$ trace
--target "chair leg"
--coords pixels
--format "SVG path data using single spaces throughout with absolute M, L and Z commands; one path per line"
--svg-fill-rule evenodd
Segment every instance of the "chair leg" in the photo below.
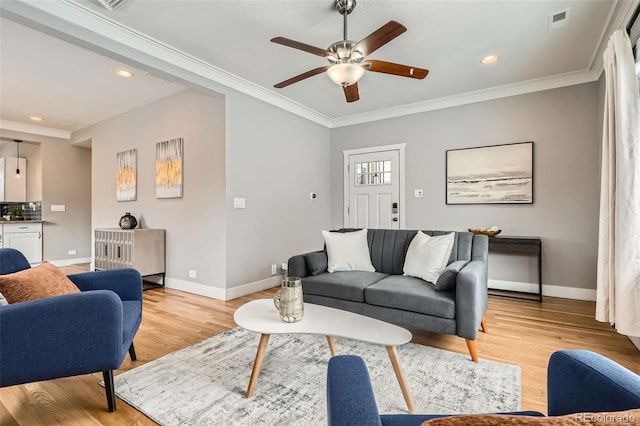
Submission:
M 477 353 L 476 351 L 475 340 L 465 339 L 467 346 L 471 356 L 472 361 L 477 363 L 478 361 Z
M 103 371 L 103 375 L 108 406 L 108 411 L 113 413 L 116 409 L 116 404 L 114 382 L 113 373 L 112 369 L 108 371 Z
M 488 331 L 488 329 L 486 323 L 486 319 L 484 316 L 481 321 L 481 331 L 485 332 L 486 334 Z
M 133 342 L 132 342 L 130 346 L 128 351 L 131 359 L 132 361 L 136 361 L 137 359 Z

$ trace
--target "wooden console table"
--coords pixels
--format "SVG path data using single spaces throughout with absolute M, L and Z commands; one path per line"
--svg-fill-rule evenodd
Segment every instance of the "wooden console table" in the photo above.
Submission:
M 500 236 L 489 237 L 489 251 L 492 251 L 504 253 L 532 253 L 537 255 L 538 261 L 538 300 L 542 302 L 542 243 L 540 237 Z M 527 298 L 522 298 L 528 300 L 534 300 Z M 496 294 L 500 295 L 504 296 L 504 294 Z M 516 296 L 508 296 L 511 297 L 518 297 Z
M 165 281 L 165 229 L 143 229 L 97 228 L 95 232 L 95 270 L 123 268 L 133 268 L 139 271 L 142 277 L 156 275 L 162 278 L 162 284 L 150 284 L 144 290 L 156 287 L 164 287 Z

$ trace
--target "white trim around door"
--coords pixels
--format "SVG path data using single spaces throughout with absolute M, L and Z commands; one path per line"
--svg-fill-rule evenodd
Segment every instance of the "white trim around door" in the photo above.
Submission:
M 362 148 L 347 150 L 343 150 L 343 227 L 348 227 L 349 223 L 349 215 L 348 208 L 350 201 L 350 184 L 348 168 L 349 164 L 349 159 L 351 155 L 381 152 L 395 150 L 399 151 L 399 200 L 400 204 L 399 215 L 399 229 L 404 229 L 406 225 L 405 212 L 405 155 L 406 143 L 396 144 L 381 146 Z

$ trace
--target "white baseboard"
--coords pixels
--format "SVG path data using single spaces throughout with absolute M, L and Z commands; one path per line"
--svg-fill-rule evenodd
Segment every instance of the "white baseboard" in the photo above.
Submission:
M 166 287 L 199 295 L 225 301 L 230 300 L 260 291 L 271 288 L 280 284 L 281 280 L 281 276 L 275 276 L 266 279 L 250 283 L 227 289 L 200 284 L 172 278 L 165 278 L 166 282 L 165 285 Z
M 165 277 L 165 286 L 174 289 L 208 297 L 220 300 L 225 300 L 225 289 L 182 280 L 173 278 Z
M 71 259 L 53 260 L 49 260 L 48 262 L 58 267 L 68 266 L 76 264 L 86 263 L 90 263 L 92 262 L 92 258 L 88 257 L 84 258 L 75 258 Z
M 596 289 L 588 289 L 569 287 L 545 285 L 543 283 L 542 290 L 543 296 L 563 298 L 579 300 L 594 301 L 596 300 Z M 511 281 L 489 279 L 488 282 L 489 289 L 504 290 L 531 293 L 537 294 L 539 286 L 535 283 L 530 283 Z
M 250 294 L 267 289 L 272 288 L 281 284 L 282 280 L 282 276 L 275 276 L 266 279 L 234 287 L 227 289 L 226 294 L 226 300 L 230 300 Z

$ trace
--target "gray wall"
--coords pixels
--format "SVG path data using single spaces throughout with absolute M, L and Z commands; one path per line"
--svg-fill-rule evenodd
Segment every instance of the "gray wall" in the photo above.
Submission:
M 239 93 L 227 94 L 227 274 L 228 288 L 271 277 L 271 265 L 286 262 L 291 255 L 322 248 L 321 230 L 329 228 L 330 204 L 329 172 L 330 130 L 280 109 Z M 233 209 L 233 197 L 246 197 L 246 209 Z M 317 192 L 318 199 L 310 199 L 310 192 Z
M 331 135 L 331 223 L 333 227 L 342 226 L 343 186 L 342 182 L 343 150 L 400 143 L 406 142 L 406 229 L 440 229 L 465 230 L 470 227 L 499 226 L 505 235 L 528 235 L 542 237 L 544 251 L 543 284 L 591 289 L 595 288 L 599 191 L 599 178 L 598 83 L 585 84 L 506 98 L 342 128 L 333 129 Z M 534 205 L 445 205 L 445 150 L 517 142 L 535 141 Z M 503 269 L 512 269 L 508 260 L 501 259 L 490 263 L 490 277 L 502 279 Z M 417 188 L 424 188 L 424 198 L 414 199 L 412 191 Z M 534 277 L 516 277 L 511 280 L 536 282 Z M 526 271 L 535 272 L 530 266 Z
M 50 261 L 69 261 L 74 259 L 91 258 L 91 150 L 74 146 L 67 140 L 12 131 L 0 130 L 1 139 L 20 139 L 25 141 L 21 146 L 21 156 L 27 157 L 27 197 L 29 201 L 42 201 L 43 237 L 43 259 Z M 51 204 L 65 204 L 66 212 L 51 212 Z M 15 147 L 8 146 L 6 155 L 15 155 Z M 69 255 L 67 250 L 76 250 L 76 255 Z
M 43 159 L 42 166 L 42 217 L 44 221 L 43 256 L 45 260 L 61 260 L 73 258 L 91 258 L 91 149 L 76 147 L 67 143 L 45 143 L 40 147 Z M 51 212 L 51 204 L 65 205 L 66 210 L 62 212 Z M 77 254 L 73 255 L 68 254 L 68 250 L 76 250 Z
M 73 134 L 73 141 L 91 140 L 93 156 L 92 167 L 92 228 L 118 228 L 119 218 L 126 212 L 130 212 L 144 228 L 166 229 L 166 271 L 168 277 L 221 288 L 225 287 L 226 250 L 225 243 L 225 147 L 224 98 L 211 96 L 187 90 L 97 124 Z M 184 177 L 183 198 L 157 199 L 155 193 L 155 143 L 180 137 L 184 138 Z M 117 202 L 115 181 L 116 153 L 137 148 L 137 201 Z M 197 271 L 197 279 L 188 278 L 188 270 Z
M 74 141 L 91 140 L 93 155 L 93 227 L 116 227 L 120 216 L 127 210 L 142 221 L 144 227 L 167 229 L 167 277 L 226 289 L 271 278 L 271 265 L 286 262 L 291 255 L 316 248 L 321 242 L 321 229 L 328 227 L 330 214 L 329 179 L 329 130 L 253 98 L 234 92 L 215 97 L 188 90 L 74 133 Z M 154 176 L 155 142 L 184 136 L 184 198 L 156 200 Z M 115 153 L 133 148 L 138 148 L 138 181 L 136 201 L 118 203 L 115 199 Z M 246 209 L 233 209 L 233 197 L 246 198 Z M 188 278 L 188 270 L 197 271 L 197 280 Z M 311 190 L 319 195 L 315 201 L 308 198 Z

